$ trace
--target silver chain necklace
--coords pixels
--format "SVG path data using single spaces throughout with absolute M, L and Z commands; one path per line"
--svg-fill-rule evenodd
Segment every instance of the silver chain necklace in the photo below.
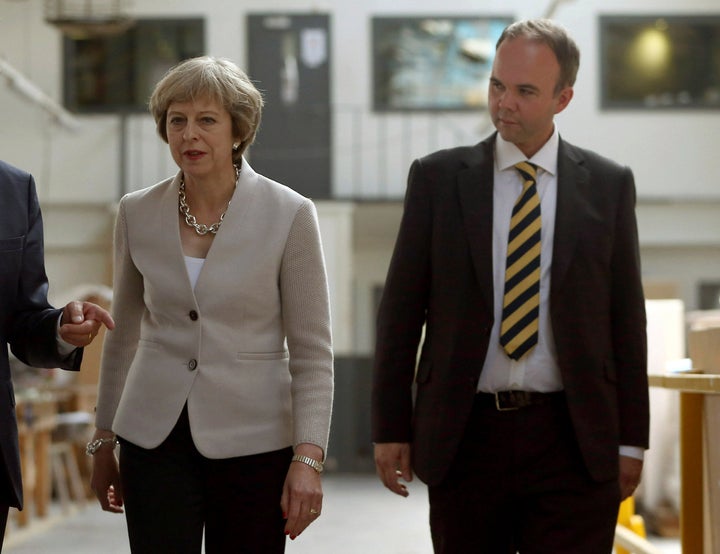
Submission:
M 226 213 L 232 200 L 229 200 L 225 210 L 221 215 L 219 221 L 207 226 L 208 225 L 198 223 L 195 216 L 191 214 L 186 199 L 184 178 L 184 174 L 180 181 L 178 195 L 179 193 L 179 211 L 184 215 L 185 223 L 194 229 L 197 234 L 203 236 L 209 232 L 213 234 L 217 233 L 224 219 Z M 235 183 L 235 188 L 239 179 L 240 169 L 240 165 L 234 165 L 236 178 Z

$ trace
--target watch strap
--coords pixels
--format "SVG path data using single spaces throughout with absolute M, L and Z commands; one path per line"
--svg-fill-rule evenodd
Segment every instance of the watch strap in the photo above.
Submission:
M 117 438 L 113 437 L 106 437 L 93 440 L 87 443 L 85 453 L 90 456 L 94 455 L 104 444 L 108 444 L 112 443 L 113 450 L 118 443 Z
M 309 466 L 313 469 L 319 474 L 323 472 L 324 468 L 323 463 L 315 459 L 308 456 L 300 455 L 296 454 L 292 457 L 291 461 L 296 462 L 300 462 L 305 464 Z

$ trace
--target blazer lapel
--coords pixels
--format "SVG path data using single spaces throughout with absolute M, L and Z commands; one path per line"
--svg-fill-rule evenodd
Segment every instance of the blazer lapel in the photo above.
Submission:
M 551 276 L 553 289 L 558 290 L 570 265 L 575 247 L 583 214 L 587 208 L 584 203 L 584 199 L 588 198 L 587 189 L 589 185 L 589 174 L 583 163 L 582 156 L 570 145 L 561 140 L 558 153 L 558 170 L 556 215 Z
M 180 238 L 180 221 L 178 203 L 178 190 L 181 172 L 179 171 L 163 192 L 159 209 L 161 224 L 161 230 L 157 233 L 161 242 L 159 252 L 164 253 L 159 255 L 167 256 L 168 262 L 173 265 L 170 269 L 173 275 L 183 275 L 185 284 L 191 296 L 192 291 L 185 264 L 184 255 Z
M 468 168 L 458 174 L 458 189 L 463 220 L 469 241 L 472 261 L 479 284 L 482 296 L 491 313 L 493 308 L 493 261 L 492 242 L 493 214 L 493 187 L 494 175 L 492 150 L 495 135 L 479 144 L 468 161 Z
M 241 234 L 241 229 L 245 222 L 245 215 L 252 205 L 257 185 L 258 175 L 243 158 L 241 173 L 223 222 L 206 257 L 205 264 L 198 279 L 195 291 L 199 291 L 204 280 L 203 276 L 207 273 L 208 265 L 213 266 L 216 259 L 220 259 L 230 251 L 237 255 L 237 244 L 238 238 Z

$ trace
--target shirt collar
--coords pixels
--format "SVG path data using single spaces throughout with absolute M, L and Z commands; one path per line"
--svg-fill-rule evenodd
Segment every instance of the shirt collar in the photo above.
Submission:
M 559 134 L 556 124 L 552 135 L 541 148 L 529 161 L 536 165 L 543 170 L 553 175 L 557 174 L 557 162 L 559 142 Z M 499 134 L 497 134 L 495 144 L 495 159 L 497 169 L 501 171 L 512 168 L 517 163 L 528 160 L 522 152 L 516 145 L 503 139 Z

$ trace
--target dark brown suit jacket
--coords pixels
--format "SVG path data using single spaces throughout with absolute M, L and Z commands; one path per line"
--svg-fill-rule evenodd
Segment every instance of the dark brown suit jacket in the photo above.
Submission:
M 451 464 L 467 424 L 493 324 L 492 231 L 493 206 L 493 135 L 477 145 L 440 151 L 415 161 L 410 170 L 404 213 L 379 310 L 372 399 L 373 441 L 378 442 L 412 442 L 414 471 L 429 485 L 441 482 Z M 557 205 L 551 276 L 550 311 L 560 369 L 574 429 L 587 469 L 596 481 L 618 477 L 618 445 L 648 446 L 649 410 L 646 364 L 646 324 L 635 213 L 635 185 L 630 169 L 561 140 L 559 145 Z M 417 350 L 425 323 L 425 335 L 416 373 Z

